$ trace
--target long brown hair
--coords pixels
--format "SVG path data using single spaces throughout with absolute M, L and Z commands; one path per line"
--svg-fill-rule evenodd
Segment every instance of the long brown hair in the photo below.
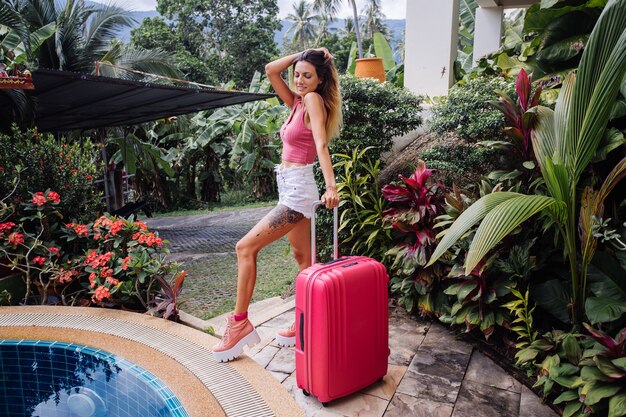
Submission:
M 339 86 L 339 77 L 336 69 L 331 59 L 325 59 L 324 52 L 316 50 L 308 49 L 301 53 L 299 57 L 295 60 L 293 66 L 298 62 L 305 61 L 313 65 L 321 82 L 315 91 L 322 97 L 327 113 L 326 124 L 325 126 L 328 140 L 338 137 L 343 123 L 341 103 L 341 96 Z

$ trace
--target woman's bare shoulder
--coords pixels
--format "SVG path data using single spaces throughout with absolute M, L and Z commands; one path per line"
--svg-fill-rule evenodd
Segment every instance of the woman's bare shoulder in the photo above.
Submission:
M 304 96 L 303 101 L 305 105 L 309 111 L 314 107 L 318 107 L 321 109 L 325 108 L 324 107 L 324 103 L 323 99 L 320 94 L 319 94 L 315 92 L 310 92 Z

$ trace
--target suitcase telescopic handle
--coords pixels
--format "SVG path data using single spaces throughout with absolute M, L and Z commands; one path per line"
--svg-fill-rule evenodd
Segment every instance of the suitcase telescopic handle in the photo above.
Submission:
M 316 215 L 315 217 L 316 209 L 322 204 L 321 200 L 317 200 L 312 204 L 311 209 L 311 260 L 312 264 L 316 264 Z M 338 207 L 333 208 L 333 259 L 336 260 L 338 259 Z

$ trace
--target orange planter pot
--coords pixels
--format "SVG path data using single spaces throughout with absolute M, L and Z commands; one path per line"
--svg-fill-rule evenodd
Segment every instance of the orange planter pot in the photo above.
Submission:
M 362 78 L 373 78 L 379 80 L 382 84 L 386 79 L 386 77 L 382 58 L 363 58 L 359 59 L 356 59 L 355 76 Z

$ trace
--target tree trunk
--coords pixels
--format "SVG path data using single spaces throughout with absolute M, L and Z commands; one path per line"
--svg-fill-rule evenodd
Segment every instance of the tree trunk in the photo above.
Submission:
M 355 0 L 350 0 L 350 1 L 352 5 L 354 18 L 355 33 L 356 35 L 357 43 L 359 58 L 363 58 L 363 52 L 362 43 L 359 25 L 359 21 L 357 9 Z
M 208 145 L 205 149 L 205 169 L 201 176 L 201 200 L 207 202 L 221 202 L 220 189 L 219 158 Z

